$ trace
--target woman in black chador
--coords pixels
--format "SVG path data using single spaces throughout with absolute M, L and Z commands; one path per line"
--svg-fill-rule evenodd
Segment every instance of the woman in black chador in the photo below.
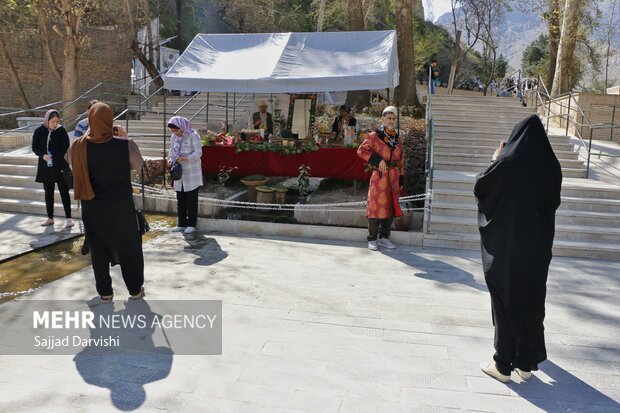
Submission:
M 495 160 L 486 171 L 477 176 L 474 191 L 478 205 L 478 222 L 481 238 L 482 260 L 486 283 L 490 292 L 495 336 L 494 343 L 496 352 L 493 357 L 494 362 L 480 366 L 484 372 L 502 382 L 509 382 L 512 369 L 524 380 L 530 379 L 532 370 L 538 370 L 538 364 L 546 359 L 544 328 L 546 284 L 555 230 L 555 213 L 560 204 L 562 174 L 560 165 L 551 147 L 543 126 L 537 115 L 532 115 L 515 126 L 509 139 Z

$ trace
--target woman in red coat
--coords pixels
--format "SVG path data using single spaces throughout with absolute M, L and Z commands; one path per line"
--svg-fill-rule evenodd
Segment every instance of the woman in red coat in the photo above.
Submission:
M 367 215 L 369 223 L 368 249 L 375 251 L 380 247 L 391 249 L 397 248 L 389 239 L 393 218 L 403 215 L 398 203 L 399 192 L 403 184 L 404 168 L 404 152 L 401 140 L 395 129 L 397 109 L 393 106 L 387 106 L 382 113 L 382 125 L 377 131 L 370 134 L 358 148 L 357 154 L 374 168 L 370 181 L 367 202 Z

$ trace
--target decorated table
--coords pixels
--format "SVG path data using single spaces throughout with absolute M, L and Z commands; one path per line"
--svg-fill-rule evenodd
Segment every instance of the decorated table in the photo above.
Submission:
M 279 152 L 259 151 L 248 151 L 238 152 L 237 146 L 233 145 L 202 146 L 202 171 L 206 174 L 217 175 L 223 167 L 237 167 L 231 174 L 238 175 L 251 175 L 258 174 L 268 176 L 283 176 L 294 177 L 298 175 L 300 165 L 310 166 L 310 173 L 312 177 L 359 180 L 368 180 L 371 174 L 365 171 L 366 165 L 365 161 L 358 157 L 356 148 L 323 148 L 313 151 L 307 151 L 297 154 L 284 154 Z

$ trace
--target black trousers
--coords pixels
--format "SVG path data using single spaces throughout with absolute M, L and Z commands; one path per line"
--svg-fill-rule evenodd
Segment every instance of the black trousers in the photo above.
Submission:
M 69 193 L 69 189 L 65 183 L 63 179 L 59 172 L 56 177 L 55 182 L 46 182 L 43 184 L 45 193 L 45 201 L 47 214 L 48 218 L 53 219 L 54 211 L 54 197 L 55 185 L 57 184 L 60 193 L 65 214 L 65 218 L 71 218 L 71 201 Z
M 368 221 L 369 236 L 367 238 L 368 241 L 373 241 L 377 240 L 377 237 L 382 238 L 388 239 L 391 233 L 391 228 L 393 221 L 393 217 L 382 219 L 373 218 L 369 218 Z
M 177 225 L 180 227 L 196 227 L 197 221 L 198 199 L 198 195 L 199 187 L 192 191 L 176 191 L 177 197 L 177 204 L 178 218 Z

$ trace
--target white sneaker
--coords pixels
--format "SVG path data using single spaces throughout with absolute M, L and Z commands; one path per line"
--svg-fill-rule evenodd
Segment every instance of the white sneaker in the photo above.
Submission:
M 378 249 L 378 245 L 376 240 L 373 240 L 368 242 L 368 248 L 373 251 L 377 251 Z
M 196 231 L 196 228 L 194 227 L 187 227 L 184 231 L 185 234 L 190 234 Z
M 395 244 L 392 243 L 389 239 L 385 238 L 380 238 L 378 241 L 378 245 L 382 247 L 384 247 L 388 249 L 395 249 L 397 248 Z
M 72 219 L 70 218 L 69 217 L 66 221 L 66 225 L 65 226 L 66 228 L 70 228 L 74 226 L 74 223 Z
M 507 383 L 511 381 L 511 376 L 500 373 L 496 366 L 495 361 L 488 364 L 483 362 L 480 366 L 481 370 L 488 375 L 503 383 Z
M 515 371 L 521 378 L 522 380 L 526 381 L 532 378 L 532 374 L 533 373 L 524 371 L 518 368 L 516 368 Z
M 171 231 L 172 232 L 182 232 L 187 228 L 183 227 L 178 226 L 174 227 Z

